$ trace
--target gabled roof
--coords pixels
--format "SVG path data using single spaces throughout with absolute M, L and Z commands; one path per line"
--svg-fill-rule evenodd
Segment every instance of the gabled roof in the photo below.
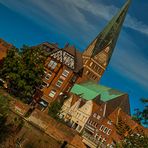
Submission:
M 53 51 L 50 52 L 50 56 L 51 55 L 61 50 L 62 52 L 62 57 L 64 55 L 64 51 L 71 55 L 72 56 L 73 56 L 75 64 L 74 62 L 74 70 L 73 68 L 74 72 L 78 73 L 76 72 L 78 72 L 83 68 L 82 53 L 75 48 L 74 46 L 70 46 L 68 43 L 63 49 L 58 48 L 53 50 Z
M 122 120 L 123 124 L 125 123 L 126 124 L 133 130 L 136 132 L 137 127 L 138 128 L 142 130 L 144 130 L 142 131 L 146 134 L 148 134 L 148 130 L 141 125 L 136 122 L 137 121 L 132 120 L 132 117 L 130 116 L 121 109 L 122 108 L 118 108 L 112 112 L 108 117 L 109 121 L 110 119 L 114 125 L 118 125 L 119 120 Z
M 83 67 L 82 54 L 80 51 L 75 48 L 75 46 L 72 46 L 68 44 L 67 43 L 63 49 L 63 51 L 65 51 L 74 57 L 75 62 L 74 66 L 75 64 L 74 68 L 75 66 L 74 70 L 75 72 L 79 72 Z
M 76 50 L 77 51 L 75 47 L 76 46 L 72 46 L 68 44 L 66 44 L 66 46 L 62 49 L 64 50 L 68 53 L 72 55 L 73 56 L 77 55 L 76 54 Z
M 52 52 L 54 52 L 58 50 L 60 50 L 60 48 L 59 48 L 57 43 L 55 43 L 43 42 L 43 43 L 39 45 L 37 45 L 41 47 L 49 54 Z
M 73 95 L 71 105 L 72 107 L 79 99 L 80 98 L 76 95 Z
M 93 102 L 92 114 L 97 112 L 98 113 L 99 112 L 100 114 L 100 110 L 102 106 L 102 105 L 97 104 L 96 102 Z
M 104 102 L 114 99 L 125 94 L 125 93 L 119 91 L 108 87 L 97 84 L 91 81 L 87 81 L 87 82 L 79 84 L 76 84 L 72 87 L 71 92 L 78 95 L 81 95 L 82 98 L 86 100 L 92 100 L 96 97 L 100 95 L 100 100 L 102 100 Z

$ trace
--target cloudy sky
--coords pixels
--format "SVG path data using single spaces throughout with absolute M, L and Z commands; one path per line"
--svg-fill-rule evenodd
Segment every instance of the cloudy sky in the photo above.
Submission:
M 20 48 L 24 44 L 31 45 L 35 45 L 40 43 L 44 41 L 54 42 L 58 43 L 60 47 L 63 47 L 66 42 L 76 46 L 79 50 L 83 51 L 87 46 L 96 36 L 103 28 L 106 24 L 119 9 L 124 4 L 126 0 L 58 0 L 0 0 L 0 37 Z M 148 0 L 133 0 L 128 12 L 127 16 L 113 55 L 110 64 L 105 73 L 100 83 L 104 85 L 112 87 L 128 93 L 130 97 L 131 107 L 132 114 L 134 109 L 138 107 L 142 108 L 143 104 L 139 102 L 139 98 L 144 97 L 148 97 L 148 28 L 148 16 L 147 12 L 148 8 Z

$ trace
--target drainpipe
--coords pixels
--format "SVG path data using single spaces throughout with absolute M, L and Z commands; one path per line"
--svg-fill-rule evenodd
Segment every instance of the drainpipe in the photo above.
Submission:
M 105 117 L 106 111 L 106 104 L 105 102 L 103 113 L 103 117 Z

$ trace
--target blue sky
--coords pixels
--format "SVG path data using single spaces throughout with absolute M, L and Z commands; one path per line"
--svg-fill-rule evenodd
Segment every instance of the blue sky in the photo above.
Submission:
M 0 37 L 20 48 L 24 44 L 31 45 L 35 45 L 45 41 L 54 42 L 58 43 L 61 48 L 68 42 L 83 51 L 87 46 L 96 36 L 103 28 L 105 25 L 125 2 L 126 0 L 80 0 L 0 0 Z M 131 110 L 132 114 L 134 109 L 138 107 L 142 109 L 143 105 L 139 100 L 139 98 L 144 97 L 148 97 L 148 36 L 148 16 L 147 12 L 148 8 L 148 0 L 133 0 L 128 12 L 127 16 L 115 49 L 109 65 L 104 75 L 101 80 L 101 84 L 115 88 L 128 93 L 130 97 Z

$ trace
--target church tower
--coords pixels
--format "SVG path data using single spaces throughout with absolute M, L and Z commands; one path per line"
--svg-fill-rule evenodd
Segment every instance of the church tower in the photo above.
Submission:
M 119 35 L 121 28 L 125 18 L 127 12 L 130 4 L 131 0 L 127 0 L 127 1 L 123 7 L 120 10 L 111 20 L 106 26 L 102 32 L 93 40 L 83 53 L 82 58 L 83 56 L 83 66 L 84 68 L 82 77 L 82 81 L 88 80 L 92 80 L 96 82 L 98 82 L 102 76 L 105 70 L 108 65 L 113 52 Z

